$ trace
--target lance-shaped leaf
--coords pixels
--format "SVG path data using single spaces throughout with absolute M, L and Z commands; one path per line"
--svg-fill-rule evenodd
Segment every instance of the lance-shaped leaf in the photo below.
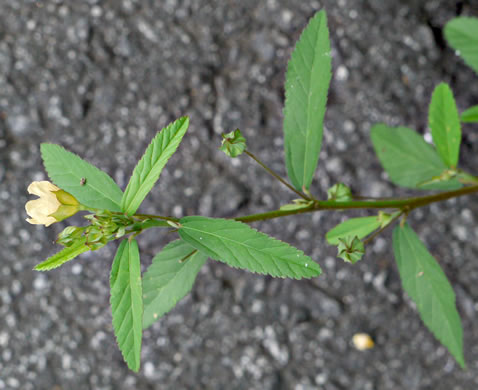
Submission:
M 179 240 L 175 240 L 163 248 L 154 258 L 151 265 L 143 276 L 143 293 L 144 303 L 143 326 L 145 329 L 166 313 L 170 311 L 191 289 L 198 273 L 207 260 L 207 256 L 200 252 L 184 241 Z
M 423 321 L 435 336 L 450 351 L 462 368 L 465 366 L 463 351 L 463 332 L 460 318 L 455 305 L 455 294 L 447 278 L 435 259 L 428 251 L 414 231 L 406 224 L 402 227 L 397 225 L 393 233 L 393 248 L 402 283 L 404 289 L 415 303 Z
M 323 121 L 326 107 L 327 97 L 331 76 L 331 62 L 329 36 L 325 11 L 319 11 L 310 21 L 297 43 L 288 65 L 285 87 L 284 128 L 284 137 L 285 157 L 288 175 L 295 188 L 300 191 L 304 188 L 309 189 L 317 165 L 322 142 L 323 128 Z
M 169 159 L 173 155 L 180 143 L 189 125 L 189 117 L 182 117 L 169 125 L 158 133 L 147 148 L 141 159 L 135 168 L 125 191 L 121 203 L 122 210 L 130 215 L 134 214 L 146 196 L 154 186 L 160 175 L 162 170 Z
M 457 52 L 472 69 L 478 74 L 478 18 L 466 17 L 459 17 L 453 19 L 446 24 L 444 31 L 444 35 L 450 46 L 456 50 Z
M 319 265 L 301 251 L 285 243 L 257 231 L 244 223 L 232 220 L 207 218 L 196 216 L 181 218 L 178 233 L 182 239 L 201 252 L 215 260 L 221 261 L 231 266 L 277 277 L 289 277 L 297 279 L 314 277 L 322 273 Z
M 52 182 L 62 189 L 74 195 L 77 200 L 84 205 L 100 209 L 108 209 L 112 211 L 120 211 L 121 199 L 123 194 L 121 190 L 115 182 L 110 176 L 93 165 L 82 159 L 75 154 L 66 150 L 61 146 L 54 144 L 43 143 L 41 146 L 41 154 L 45 168 Z
M 421 135 L 410 129 L 404 127 L 392 128 L 382 124 L 377 124 L 371 130 L 371 137 L 374 148 L 379 159 L 392 182 L 400 186 L 411 188 L 427 189 L 450 190 L 461 188 L 461 185 L 458 181 L 454 179 L 447 181 L 432 183 L 420 185 L 440 176 L 447 168 L 447 167 L 432 146 L 426 143 Z
M 440 156 L 445 164 L 451 168 L 455 168 L 458 162 L 461 139 L 461 126 L 458 112 L 452 91 L 447 84 L 441 83 L 435 89 L 433 93 L 429 109 L 429 124 L 434 143 Z
M 140 358 L 142 338 L 142 328 L 143 308 L 140 260 L 138 246 L 136 240 L 129 240 L 125 239 L 121 243 L 118 249 L 112 265 L 110 280 L 111 295 L 110 299 L 113 321 L 113 327 L 118 345 L 127 364 L 130 369 L 137 372 L 140 366 Z
M 85 245 L 86 240 L 87 239 L 83 237 L 78 239 L 70 246 L 63 249 L 43 262 L 35 266 L 33 270 L 42 271 L 47 271 L 56 268 L 60 266 L 66 262 L 73 259 L 79 255 L 89 250 L 89 247 Z
M 362 239 L 381 226 L 381 222 L 377 216 L 368 217 L 352 218 L 345 221 L 336 226 L 332 229 L 326 234 L 326 238 L 329 244 L 333 245 L 337 245 L 339 243 L 339 239 L 349 236 L 355 237 L 356 236 L 360 239 Z
M 463 112 L 461 115 L 461 121 L 464 123 L 478 123 L 478 105 L 471 107 Z

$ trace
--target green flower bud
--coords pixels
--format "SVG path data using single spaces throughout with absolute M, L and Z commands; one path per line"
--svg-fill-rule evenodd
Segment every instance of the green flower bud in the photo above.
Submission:
M 77 239 L 81 237 L 85 229 L 85 228 L 73 226 L 69 226 L 63 230 L 58 236 L 57 240 L 56 241 L 57 243 L 68 247 L 69 246 L 74 243 Z
M 328 189 L 327 193 L 328 195 L 328 200 L 334 200 L 338 202 L 352 201 L 352 195 L 351 191 L 349 187 L 342 183 L 338 183 Z
M 243 153 L 246 148 L 246 139 L 242 135 L 240 130 L 236 129 L 235 131 L 222 135 L 223 138 L 221 147 L 219 149 L 223 152 L 230 157 L 234 158 L 238 156 Z
M 364 243 L 356 236 L 346 236 L 338 239 L 339 243 L 338 244 L 338 257 L 342 258 L 344 261 L 349 262 L 353 264 L 360 260 L 363 256 L 365 252 Z

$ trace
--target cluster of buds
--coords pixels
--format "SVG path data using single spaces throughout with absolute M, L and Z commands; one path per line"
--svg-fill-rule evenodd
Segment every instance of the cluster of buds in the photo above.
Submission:
M 117 239 L 123 236 L 129 231 L 125 230 L 134 223 L 131 217 L 114 214 L 106 210 L 101 210 L 94 214 L 85 215 L 85 218 L 90 221 L 91 224 L 85 227 L 70 226 L 64 229 L 58 236 L 57 243 L 68 247 L 69 246 L 82 237 L 86 238 L 85 245 L 89 247 L 92 251 L 99 249 L 104 246 L 110 241 Z
M 37 196 L 40 198 L 26 202 L 25 208 L 29 217 L 26 221 L 32 224 L 41 224 L 48 227 L 52 224 L 66 219 L 72 216 L 81 210 L 88 210 L 74 196 L 47 181 L 38 181 L 30 184 L 28 188 L 28 192 Z M 91 251 L 96 250 L 106 245 L 108 242 L 121 237 L 130 232 L 125 230 L 136 222 L 133 218 L 125 215 L 115 214 L 107 210 L 101 210 L 93 214 L 86 215 L 85 218 L 90 221 L 90 225 L 84 227 L 70 226 L 64 229 L 58 236 L 57 243 L 69 247 L 79 240 L 85 240 L 85 244 Z

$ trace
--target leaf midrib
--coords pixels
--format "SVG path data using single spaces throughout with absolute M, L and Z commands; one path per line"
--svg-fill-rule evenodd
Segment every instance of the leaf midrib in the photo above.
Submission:
M 136 371 L 140 365 L 136 355 L 136 350 L 138 346 L 136 340 L 136 334 L 137 322 L 134 313 L 134 308 L 133 289 L 132 287 L 135 280 L 132 270 L 133 256 L 135 249 L 130 241 L 124 245 L 129 247 L 122 250 L 117 270 L 111 285 L 112 297 L 113 300 L 113 291 L 116 302 L 113 309 L 113 303 L 111 304 L 112 308 L 113 319 L 117 319 L 112 322 L 117 325 L 114 327 L 115 335 L 119 346 L 119 336 L 124 331 L 123 326 L 125 323 L 131 321 L 131 327 L 127 330 L 127 334 L 123 338 L 123 342 L 120 348 L 126 362 L 130 366 Z M 120 321 L 115 315 L 122 307 L 124 303 L 128 306 Z M 128 343 L 128 337 L 133 331 L 132 342 Z M 142 314 L 139 328 L 142 330 Z M 128 270 L 124 269 L 125 262 L 127 262 Z M 129 302 L 124 300 L 127 295 L 129 295 Z M 134 351 L 131 360 L 129 358 L 131 355 L 131 351 Z M 125 288 L 120 288 L 125 284 Z M 122 348 L 127 345 L 126 349 Z
M 136 286 L 137 282 L 136 272 L 135 271 L 133 276 L 132 270 L 133 262 L 136 262 L 136 255 L 135 246 L 132 242 L 128 242 L 128 256 L 129 276 L 131 303 L 132 328 L 131 329 L 133 332 L 133 345 L 134 347 L 133 352 L 135 363 L 135 369 L 139 366 L 136 355 L 137 351 L 137 342 L 136 337 L 137 319 L 134 313 L 136 304 L 135 303 L 135 299 L 133 299 L 133 286 Z M 140 328 L 142 332 L 142 312 L 140 318 L 140 324 L 139 328 Z M 134 264 L 135 270 L 136 271 L 137 266 L 138 265 Z M 142 293 L 140 293 L 140 299 L 142 299 Z M 135 296 L 137 293 L 135 290 Z M 141 348 L 141 342 L 140 345 Z
M 449 122 L 449 116 L 447 110 L 446 99 L 445 95 L 448 91 L 446 89 L 440 93 L 436 108 L 435 106 L 432 113 L 432 120 L 430 121 L 430 125 L 432 132 L 432 139 L 435 132 L 437 138 L 443 137 L 446 142 L 437 142 L 440 140 L 433 141 L 436 145 L 437 150 L 441 150 L 447 160 L 445 163 L 447 166 L 453 156 L 451 155 L 452 151 L 451 146 L 452 140 L 451 133 L 452 132 L 448 133 L 446 127 Z M 432 102 L 433 104 L 433 97 Z
M 433 283 L 429 278 L 428 273 L 421 260 L 420 261 L 421 257 L 416 253 L 418 253 L 409 236 L 404 231 L 402 235 L 403 235 L 407 244 L 409 248 L 412 253 L 415 260 L 415 264 L 420 266 L 422 268 L 423 274 L 420 278 L 422 278 L 426 280 L 432 291 L 436 292 L 436 288 Z M 455 337 L 455 333 L 451 327 L 450 321 L 446 315 L 444 315 L 445 319 L 445 324 L 448 330 L 448 332 L 452 337 L 454 345 L 454 352 L 456 349 L 461 350 L 459 342 Z M 438 294 L 433 294 L 433 301 L 437 302 L 440 306 L 443 312 L 447 312 L 448 307 L 442 302 L 442 300 L 437 298 Z M 432 324 L 436 324 L 437 322 L 435 311 L 432 304 L 431 312 L 432 310 L 431 320 Z M 414 285 L 417 293 L 419 292 L 416 279 Z M 431 256 L 431 254 L 428 255 Z
M 236 241 L 227 237 L 221 236 L 209 231 L 200 230 L 192 227 L 183 225 L 179 230 L 184 229 L 184 230 L 188 229 L 199 233 L 212 236 L 220 240 L 229 241 L 241 246 L 243 246 L 249 250 L 249 249 L 260 253 L 271 258 L 276 257 L 281 259 L 287 263 L 289 259 L 283 256 L 278 256 L 269 254 L 249 245 L 247 245 L 242 242 Z M 295 261 L 290 261 L 293 263 L 304 268 L 309 269 L 305 267 L 303 263 L 298 263 Z M 306 255 L 301 254 L 301 257 Z M 256 232 L 260 235 L 262 233 Z M 287 249 L 289 248 L 291 247 L 287 247 Z M 286 245 L 288 244 L 283 243 Z M 263 238 L 265 237 L 260 237 Z M 311 260 L 313 263 L 312 259 Z
M 306 156 L 309 156 L 310 152 L 311 145 L 309 145 L 309 137 L 311 133 L 311 129 L 309 128 L 310 124 L 311 108 L 310 110 L 312 96 L 311 91 L 311 83 L 309 83 L 309 87 L 307 90 L 307 116 L 306 129 L 307 127 L 306 136 L 306 145 L 305 143 L 306 151 Z M 311 80 L 312 78 L 312 71 L 315 67 L 318 55 L 317 54 L 317 43 L 319 39 L 319 34 L 322 24 L 323 18 L 320 18 L 315 36 L 315 39 L 312 46 L 313 50 L 313 62 L 308 71 L 311 73 Z M 307 170 L 309 164 L 310 158 L 306 158 L 304 162 L 303 177 L 303 181 L 302 185 L 305 185 L 304 181 L 305 181 Z M 305 54 L 301 53 L 304 58 L 305 59 L 304 55 Z M 307 34 L 307 38 L 312 39 L 308 36 Z
M 92 189 L 96 192 L 103 196 L 103 198 L 105 198 L 111 201 L 115 204 L 121 209 L 121 204 L 112 198 L 111 199 L 111 195 L 108 195 L 98 188 L 92 185 L 87 180 L 84 186 L 79 185 L 75 186 L 73 184 L 73 187 L 86 187 Z M 81 175 L 77 175 L 75 171 L 68 167 L 68 168 L 64 174 L 56 175 L 57 176 L 65 176 L 70 175 L 79 180 L 81 179 Z M 120 191 L 122 195 L 122 191 L 120 190 Z M 116 183 L 112 182 L 116 185 Z
M 163 284 L 160 288 L 154 288 L 148 291 L 157 291 L 158 293 L 154 299 L 152 301 L 156 300 L 158 297 L 167 286 L 174 281 L 180 276 L 178 275 L 183 275 L 184 271 L 185 270 L 188 263 L 186 262 L 181 266 L 177 272 L 171 271 L 164 273 L 159 276 L 163 276 L 169 274 L 174 274 L 172 278 L 169 278 L 167 283 Z M 194 253 L 188 261 L 193 261 L 195 258 L 199 253 Z M 178 261 L 178 259 L 172 259 L 170 260 L 166 260 L 169 261 Z M 148 279 L 153 281 L 156 277 L 152 277 Z
M 154 174 L 155 167 L 162 158 L 163 154 L 176 139 L 177 134 L 180 132 L 186 122 L 187 121 L 183 121 L 175 133 L 171 135 L 169 140 L 164 148 L 162 148 L 159 155 L 155 161 L 151 166 L 152 166 L 148 173 L 142 181 L 140 175 L 138 175 L 138 181 L 140 182 L 138 190 L 135 193 L 132 198 L 125 207 L 123 211 L 128 212 L 131 205 L 134 204 L 137 198 L 138 197 L 142 196 L 143 189 L 146 184 L 149 180 L 149 177 Z M 127 188 L 127 193 L 125 198 L 128 198 L 128 194 L 131 190 Z M 166 135 L 162 135 L 162 131 L 159 135 L 160 137 L 165 138 Z M 160 142 L 159 137 L 157 142 Z M 161 145 L 163 140 L 161 139 Z M 162 169 L 159 173 L 161 173 Z

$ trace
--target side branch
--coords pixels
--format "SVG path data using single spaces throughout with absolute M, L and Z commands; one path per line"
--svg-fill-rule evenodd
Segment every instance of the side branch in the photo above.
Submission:
M 253 154 L 246 150 L 245 149 L 244 153 L 254 160 L 257 163 L 272 176 L 280 182 L 290 190 L 295 193 L 302 198 L 306 200 L 310 200 L 310 198 L 304 194 L 298 191 L 292 186 L 288 183 L 280 176 L 273 171 L 273 170 L 268 167 L 260 160 Z

